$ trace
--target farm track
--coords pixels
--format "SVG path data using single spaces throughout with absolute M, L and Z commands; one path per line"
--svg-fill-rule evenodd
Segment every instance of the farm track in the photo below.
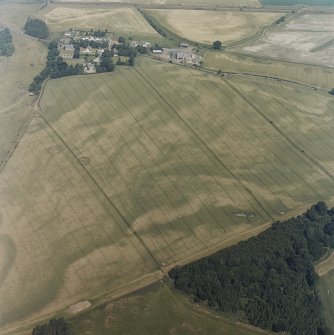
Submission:
M 234 76 L 239 77 L 244 77 L 257 78 L 275 81 L 282 83 L 290 84 L 302 87 L 325 93 L 328 93 L 328 90 L 320 87 L 306 84 L 297 81 L 286 79 L 280 77 L 249 73 L 246 72 L 228 71 L 223 70 L 221 74 L 222 75 Z M 173 63 L 175 66 L 179 66 L 181 67 L 199 71 L 209 74 L 214 75 L 218 75 L 217 70 L 213 70 L 208 68 L 203 67 L 197 68 L 193 68 L 192 66 L 183 64 Z M 140 56 L 143 57 L 148 57 L 161 62 L 167 63 L 170 61 L 154 56 Z M 295 64 L 301 64 L 300 62 Z
M 334 266 L 334 253 L 332 252 L 331 252 L 322 260 L 315 265 L 315 270 L 320 277 L 324 276 L 325 275 L 332 270 L 333 270 Z
M 234 42 L 227 43 L 226 46 L 231 49 L 240 47 L 241 46 L 251 43 L 264 36 L 267 31 L 273 29 L 277 29 L 280 25 L 281 27 L 282 23 L 278 24 L 277 25 L 276 20 L 269 25 L 260 27 L 258 31 L 254 34 Z M 287 13 L 283 12 L 287 18 L 291 18 L 289 17 L 294 16 L 299 12 L 293 13 L 291 11 Z

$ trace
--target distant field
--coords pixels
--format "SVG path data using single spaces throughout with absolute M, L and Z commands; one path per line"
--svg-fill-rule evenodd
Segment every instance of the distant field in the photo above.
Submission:
M 132 4 L 136 3 L 143 4 L 157 4 L 176 5 L 201 6 L 199 5 L 210 6 L 220 6 L 239 7 L 240 4 L 254 8 L 255 7 L 261 7 L 261 4 L 259 0 L 246 0 L 242 1 L 238 0 L 125 0 L 121 1 L 117 0 L 95 0 L 97 1 L 89 0 L 83 0 L 85 1 L 80 0 L 80 2 L 95 2 L 93 3 L 99 2 L 103 3 L 104 2 L 120 2 Z M 60 3 L 64 0 L 56 0 L 57 3 Z M 72 2 L 78 2 L 78 0 L 72 0 Z M 68 0 L 65 1 L 68 2 Z
M 284 25 L 277 29 L 269 29 L 262 38 L 243 47 L 242 51 L 253 54 L 288 60 L 301 63 L 308 63 L 334 67 L 334 60 L 332 56 L 334 52 L 334 14 L 324 14 L 302 13 L 288 20 Z
M 236 41 L 245 38 L 254 34 L 263 26 L 270 25 L 274 20 L 282 15 L 282 13 L 277 13 L 263 12 L 259 13 L 232 11 L 228 12 L 224 11 L 193 10 L 159 9 L 146 10 L 151 15 L 163 26 L 175 34 L 186 39 L 200 43 L 209 44 L 216 40 L 221 40 L 223 44 Z
M 41 101 L 43 119 L 35 119 L 2 174 L 0 182 L 1 204 L 1 281 L 0 294 L 2 298 L 1 325 L 28 317 L 35 318 L 56 311 L 78 301 L 92 298 L 109 291 L 127 292 L 133 280 L 155 273 L 161 264 L 169 265 L 184 261 L 238 237 L 240 233 L 252 234 L 263 223 L 282 217 L 319 199 L 333 202 L 334 142 L 332 134 L 334 103 L 332 97 L 307 90 L 284 86 L 269 82 L 232 79 L 228 81 L 192 70 L 139 58 L 136 68 L 122 68 L 111 74 L 63 78 L 49 81 Z M 263 115 L 274 121 L 270 123 Z
M 240 323 L 236 323 L 211 311 L 190 302 L 188 298 L 178 292 L 171 290 L 167 284 L 160 284 L 153 287 L 90 311 L 82 314 L 71 321 L 73 327 L 74 335 L 83 334 L 88 331 L 90 335 L 105 335 L 109 334 L 118 335 L 142 335 L 153 334 L 166 335 L 170 334 L 179 335 L 210 334 L 214 335 L 223 334 L 230 335 L 234 334 L 245 335 L 269 334 L 268 332 Z
M 265 5 L 276 6 L 287 6 L 302 5 L 321 6 L 330 6 L 334 5 L 334 0 L 260 0 L 262 5 L 267 6 Z
M 328 89 L 334 87 L 334 69 L 326 67 L 313 66 L 266 59 L 256 58 L 244 55 L 239 55 L 226 52 L 206 52 L 204 59 L 204 67 L 212 69 L 235 72 L 240 72 L 270 76 L 275 76 L 281 78 L 295 81 L 310 85 Z
M 0 2 L 0 22 L 5 24 L 9 24 L 14 27 L 18 29 L 22 29 L 28 16 L 35 14 L 41 8 L 41 4 L 37 3 L 29 3 L 31 4 L 24 3 L 18 4 L 20 3 L 11 3 L 10 1 L 6 2 Z
M 143 17 L 136 9 L 128 7 L 118 8 L 113 8 L 67 7 L 52 7 L 52 9 L 47 11 L 44 15 L 45 20 L 52 32 L 62 32 L 71 28 L 76 29 L 88 30 L 93 29 L 108 29 L 109 32 L 113 32 L 118 35 L 120 34 L 153 37 L 159 37 L 158 33 L 149 25 Z

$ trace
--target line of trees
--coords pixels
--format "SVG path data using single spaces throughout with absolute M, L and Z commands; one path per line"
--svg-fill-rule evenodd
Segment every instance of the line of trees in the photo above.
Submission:
M 58 43 L 55 41 L 51 41 L 48 46 L 48 52 L 46 66 L 33 80 L 29 87 L 29 91 L 38 94 L 42 87 L 44 81 L 48 78 L 55 78 L 83 74 L 83 66 L 79 64 L 73 65 L 69 65 L 59 56 Z M 121 61 L 119 57 L 118 65 L 127 65 L 134 66 L 134 60 L 138 51 L 127 44 L 120 44 L 113 46 L 118 49 L 118 55 L 129 57 L 127 62 Z M 100 58 L 100 64 L 96 66 L 96 72 L 100 73 L 113 71 L 115 66 L 112 60 L 113 53 L 110 49 L 105 49 Z M 80 58 L 80 44 L 75 44 L 74 58 Z
M 48 51 L 46 66 L 33 80 L 29 87 L 29 91 L 38 94 L 42 87 L 44 80 L 48 78 L 48 77 L 53 78 L 59 78 L 59 77 L 83 74 L 83 66 L 78 64 L 74 65 L 69 65 L 64 61 L 62 57 L 59 57 L 58 45 L 56 41 L 49 42 Z
M 92 41 L 80 39 L 81 40 L 73 40 L 72 39 L 71 44 L 76 45 L 83 48 L 88 48 L 86 47 L 90 46 L 93 48 L 108 48 L 108 42 L 106 41 Z
M 167 37 L 167 35 L 164 29 L 157 23 L 156 23 L 154 19 L 153 19 L 149 16 L 143 11 L 141 11 L 141 12 L 145 19 L 152 27 L 155 30 L 161 35 L 164 37 Z
M 334 247 L 334 209 L 329 210 L 324 202 L 319 202 L 302 215 L 283 222 L 275 222 L 269 229 L 257 236 L 205 258 L 182 267 L 175 268 L 168 273 L 174 281 L 175 287 L 193 296 L 195 302 L 203 301 L 207 303 L 211 308 L 238 315 L 240 319 L 259 327 L 277 332 L 286 332 L 296 335 L 303 335 L 328 334 L 329 330 L 325 327 L 321 302 L 315 287 L 318 277 L 314 269 L 314 262 L 322 258 L 329 249 Z
M 125 43 L 121 43 L 123 44 L 117 44 L 113 45 L 113 49 L 114 48 L 118 50 L 118 56 L 133 57 L 133 58 L 136 57 L 137 53 L 137 49 L 136 49 Z
M 15 49 L 15 48 L 12 41 L 12 37 L 9 29 L 7 28 L 3 28 L 5 29 L 0 30 L 0 56 L 5 56 L 9 57 L 10 56 L 14 53 Z
M 213 49 L 220 50 L 222 47 L 222 42 L 218 40 L 216 41 L 214 41 L 213 44 Z
M 59 318 L 61 319 L 51 319 L 48 323 L 43 325 L 39 325 L 34 328 L 32 332 L 32 335 L 68 335 L 72 334 L 71 328 L 64 318 Z
M 93 31 L 95 30 L 91 29 L 89 34 L 88 33 L 85 35 L 89 35 L 90 33 L 91 36 L 100 37 L 105 37 L 108 32 L 108 31 L 106 28 L 104 31 L 100 29 Z
M 107 49 L 102 54 L 100 58 L 100 64 L 96 67 L 96 71 L 99 73 L 106 72 L 110 72 L 114 70 L 114 65 L 111 58 L 112 58 L 113 55 L 111 51 Z
M 26 34 L 33 37 L 41 39 L 47 39 L 49 35 L 49 31 L 47 26 L 44 21 L 36 18 L 29 17 L 25 24 L 23 29 L 25 34 Z

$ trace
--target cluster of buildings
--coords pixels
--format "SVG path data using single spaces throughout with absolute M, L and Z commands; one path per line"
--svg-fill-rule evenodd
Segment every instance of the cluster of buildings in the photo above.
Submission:
M 168 60 L 172 62 L 176 62 L 182 64 L 191 64 L 194 66 L 200 66 L 202 62 L 202 57 L 201 57 L 193 52 L 193 48 L 186 43 L 180 43 L 179 48 L 175 49 L 166 49 L 168 48 L 152 50 L 153 55 L 157 56 L 160 58 Z
M 58 46 L 60 52 L 60 56 L 65 60 L 69 60 L 74 58 L 73 57 L 75 49 L 73 45 L 74 44 L 59 43 Z
M 100 43 L 104 42 L 108 49 L 113 51 L 113 55 L 118 56 L 118 50 L 114 46 L 121 43 L 108 37 L 100 37 L 94 36 L 78 31 L 70 31 L 64 33 L 64 37 L 59 41 L 58 46 L 60 52 L 60 56 L 65 60 L 69 60 L 73 59 L 74 53 L 76 51 L 72 41 L 84 41 Z M 200 66 L 203 58 L 193 52 L 193 48 L 187 43 L 183 42 L 179 44 L 179 48 L 175 49 L 158 48 L 151 50 L 152 54 L 159 57 L 170 61 L 171 62 L 175 62 L 183 64 L 191 64 L 194 66 Z M 87 73 L 92 73 L 96 72 L 95 65 L 99 63 L 101 56 L 105 50 L 105 48 L 98 47 L 93 49 L 91 45 L 84 48 L 80 48 L 80 55 L 92 56 L 96 58 L 90 57 L 90 61 L 85 64 L 84 71 Z M 142 41 L 137 41 L 133 40 L 128 44 L 134 48 L 141 46 L 148 50 L 151 49 L 151 43 Z
M 71 44 L 71 40 L 80 41 L 80 40 L 84 41 L 100 43 L 103 42 L 107 42 L 109 49 L 114 44 L 119 42 L 113 40 L 108 37 L 98 37 L 90 35 L 86 35 L 86 34 L 79 31 L 69 31 L 64 33 L 64 37 L 59 41 L 58 46 L 59 51 L 61 56 L 64 60 L 68 60 L 73 59 L 75 48 L 73 44 Z M 89 45 L 85 48 L 80 48 L 80 54 L 89 55 L 93 55 L 97 52 L 100 57 L 104 50 L 103 48 L 94 49 Z
M 190 47 L 188 43 L 180 43 L 179 48 L 170 50 L 170 60 L 179 62 L 180 63 L 189 63 L 195 65 L 193 66 L 197 66 L 201 65 L 202 59 L 203 58 L 193 52 L 192 47 Z
M 87 33 L 78 31 L 68 31 L 64 33 L 64 37 L 60 40 L 58 45 L 61 57 L 65 60 L 73 59 L 75 48 L 73 44 L 71 44 L 71 40 L 78 41 L 83 41 L 94 42 L 98 43 L 107 42 L 109 50 L 115 45 L 120 44 L 118 40 L 114 40 L 108 37 L 98 37 L 90 35 L 87 35 Z M 99 61 L 99 58 L 104 51 L 105 50 L 101 48 L 95 49 L 89 45 L 85 48 L 80 48 L 80 54 L 87 55 L 96 55 L 95 62 Z M 130 46 L 136 48 L 137 46 L 141 46 L 147 49 L 151 49 L 151 43 L 143 41 L 134 41 L 134 40 L 130 42 Z M 113 54 L 117 56 L 118 52 L 117 48 L 112 48 Z
M 138 47 L 136 46 L 141 46 L 147 49 L 150 49 L 151 48 L 151 44 L 150 42 L 134 41 L 134 40 L 130 42 L 130 46 L 134 48 Z

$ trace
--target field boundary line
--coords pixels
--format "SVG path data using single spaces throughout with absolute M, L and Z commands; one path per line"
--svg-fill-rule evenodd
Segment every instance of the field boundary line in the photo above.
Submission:
M 273 216 L 268 212 L 250 189 L 228 168 L 218 156 L 205 142 L 197 133 L 188 123 L 174 108 L 155 87 L 151 84 L 149 80 L 135 68 L 134 69 L 153 90 L 166 104 L 171 110 L 184 124 L 199 141 L 208 151 L 215 160 L 238 182 L 239 182 L 246 191 L 255 201 L 258 205 L 271 220 L 273 220 Z M 333 179 L 334 181 L 334 176 Z
M 305 157 L 313 164 L 316 166 L 326 175 L 333 181 L 334 181 L 334 176 L 324 167 L 318 162 L 309 155 L 297 144 L 287 135 L 275 124 L 258 108 L 247 98 L 232 84 L 226 80 L 224 78 L 224 82 L 238 95 L 248 104 L 270 125 L 296 150 Z
M 8 151 L 3 160 L 0 164 L 0 173 L 2 173 L 10 159 L 12 157 L 16 150 L 29 127 L 35 115 L 32 107 L 30 107 L 30 112 L 31 114 L 28 119 L 19 131 L 16 138 L 12 143 Z

